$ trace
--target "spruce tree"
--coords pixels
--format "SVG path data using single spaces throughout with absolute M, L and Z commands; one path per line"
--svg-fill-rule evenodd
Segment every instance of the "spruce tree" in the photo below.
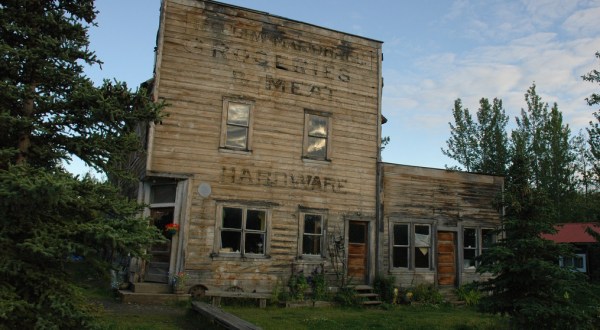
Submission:
M 88 47 L 88 27 L 93 24 L 96 15 L 93 0 L 1 0 L 0 5 L 0 238 L 0 278 L 0 327 L 15 329 L 47 328 L 74 329 L 92 327 L 92 322 L 88 310 L 67 270 L 73 259 L 82 259 L 87 266 L 107 270 L 106 258 L 116 254 L 143 255 L 145 246 L 160 239 L 160 235 L 139 216 L 140 206 L 120 195 L 118 188 L 87 176 L 80 178 L 65 171 L 62 164 L 75 155 L 100 172 L 121 178 L 127 173 L 120 167 L 131 151 L 139 151 L 141 145 L 135 133 L 136 124 L 159 120 L 161 105 L 152 103 L 144 89 L 133 92 L 123 83 L 107 80 L 99 87 L 83 74 L 83 65 L 99 65 L 100 61 Z

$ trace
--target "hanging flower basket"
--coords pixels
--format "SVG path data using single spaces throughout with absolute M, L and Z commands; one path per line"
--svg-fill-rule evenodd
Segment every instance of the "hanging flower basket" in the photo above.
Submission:
M 170 223 L 165 226 L 165 234 L 169 237 L 171 237 L 175 235 L 179 230 L 179 225 L 174 223 Z

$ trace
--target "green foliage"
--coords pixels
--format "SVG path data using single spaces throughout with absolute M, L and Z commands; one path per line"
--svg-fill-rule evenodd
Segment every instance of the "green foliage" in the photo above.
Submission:
M 343 306 L 358 306 L 361 302 L 362 301 L 357 295 L 357 293 L 353 288 L 349 287 L 341 287 L 336 293 L 334 299 L 338 303 Z
M 308 282 L 302 271 L 297 274 L 292 274 L 288 282 L 288 287 L 290 292 L 290 296 L 293 300 L 297 300 L 302 301 L 305 299 L 305 294 L 309 286 Z
M 532 188 L 529 160 L 523 147 L 527 144 L 522 140 L 517 138 L 511 166 L 509 172 L 505 197 L 506 217 L 503 223 L 504 238 L 480 257 L 479 273 L 487 273 L 493 275 L 491 279 L 481 284 L 481 291 L 491 293 L 481 297 L 479 307 L 484 311 L 495 314 L 509 315 L 517 328 L 530 328 L 559 329 L 567 327 L 571 324 L 579 324 L 581 329 L 591 328 L 597 313 L 598 298 L 582 274 L 558 266 L 557 256 L 570 254 L 568 247 L 542 238 L 540 234 L 555 232 L 549 213 L 551 209 L 549 196 L 543 191 Z
M 481 293 L 478 289 L 476 283 L 469 283 L 471 284 L 466 284 L 459 287 L 456 291 L 459 300 L 464 301 L 467 306 L 477 306 L 481 297 Z
M 327 288 L 327 284 L 322 266 L 316 268 L 311 274 L 309 281 L 310 286 L 312 290 L 312 300 L 326 300 L 328 297 Z
M 443 303 L 443 297 L 434 285 L 430 284 L 419 284 L 411 291 L 413 294 L 413 300 L 424 303 L 431 304 L 435 305 Z
M 386 303 L 393 304 L 394 297 L 394 293 L 395 277 L 391 276 L 387 276 L 377 275 L 373 282 L 374 292 L 379 294 L 381 300 Z
M 94 327 L 89 312 L 65 268 L 75 256 L 88 266 L 107 271 L 111 257 L 118 255 L 142 255 L 146 246 L 162 239 L 160 234 L 139 216 L 140 206 L 122 197 L 115 186 L 88 178 L 72 177 L 60 165 L 75 155 L 97 170 L 117 179 L 127 175 L 122 166 L 131 152 L 140 150 L 141 144 L 135 133 L 136 124 L 159 120 L 162 105 L 152 103 L 143 89 L 133 94 L 124 83 L 106 81 L 98 88 L 83 74 L 83 63 L 92 65 L 101 63 L 88 48 L 87 25 L 93 24 L 96 14 L 92 0 L 76 1 L 72 0 L 56 1 L 28 0 L 24 1 L 3 1 L 0 7 L 0 73 L 0 243 L 0 248 L 3 252 L 0 261 L 0 323 L 9 328 L 83 328 Z
M 596 110 L 593 115 L 595 120 L 591 121 L 587 130 L 589 138 L 588 142 L 590 146 L 590 156 L 589 158 L 592 163 L 594 177 L 596 184 L 600 184 L 600 110 Z M 598 84 L 600 84 L 600 71 L 594 69 L 582 77 L 586 81 Z M 600 93 L 592 93 L 586 100 L 590 106 L 596 106 L 600 105 Z M 600 51 L 595 53 L 596 58 L 600 59 Z

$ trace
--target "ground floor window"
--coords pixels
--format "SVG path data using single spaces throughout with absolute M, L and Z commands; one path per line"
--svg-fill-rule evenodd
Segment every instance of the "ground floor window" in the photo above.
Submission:
M 463 230 L 463 269 L 476 269 L 476 258 L 490 248 L 495 241 L 494 229 L 490 228 L 465 227 Z
M 393 268 L 422 268 L 429 269 L 431 266 L 432 244 L 431 225 L 427 224 L 394 223 L 392 227 L 392 235 L 391 239 L 392 245 L 392 254 L 391 258 Z
M 219 241 L 218 252 L 224 254 L 233 254 L 244 255 L 248 254 L 259 255 L 265 255 L 267 246 L 268 210 L 241 206 L 224 206 L 219 207 L 220 216 L 218 221 L 219 225 Z
M 319 209 L 303 209 L 298 213 L 300 214 L 299 223 L 299 231 L 300 233 L 298 241 L 299 254 L 304 257 L 324 257 L 325 235 L 326 211 Z
M 582 253 L 577 253 L 577 254 L 567 257 L 560 257 L 559 259 L 559 263 L 561 267 L 563 267 L 573 269 L 584 273 L 587 271 L 586 262 L 586 254 Z

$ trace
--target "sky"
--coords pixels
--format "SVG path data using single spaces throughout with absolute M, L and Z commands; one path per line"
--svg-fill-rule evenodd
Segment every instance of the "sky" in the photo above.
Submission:
M 474 114 L 482 97 L 502 99 L 507 114 L 511 118 L 509 125 L 514 125 L 514 119 L 526 105 L 523 95 L 533 83 L 544 102 L 557 103 L 573 133 L 586 128 L 595 109 L 588 106 L 584 99 L 598 90 L 598 85 L 583 81 L 581 76 L 592 70 L 600 68 L 600 62 L 594 55 L 600 48 L 600 0 L 376 0 L 364 1 L 330 0 L 277 1 L 271 0 L 224 0 L 220 2 L 266 12 L 271 14 L 373 39 L 383 41 L 383 74 L 385 85 L 383 89 L 382 111 L 388 122 L 383 127 L 383 134 L 391 139 L 382 154 L 384 162 L 438 168 L 455 165 L 454 161 L 443 155 L 441 151 L 450 135 L 449 124 L 455 99 L 460 98 L 465 106 Z M 90 47 L 104 63 L 101 67 L 87 67 L 86 74 L 99 84 L 103 79 L 117 78 L 134 88 L 152 76 L 156 38 L 159 21 L 160 0 L 96 0 L 97 26 L 90 28 Z

